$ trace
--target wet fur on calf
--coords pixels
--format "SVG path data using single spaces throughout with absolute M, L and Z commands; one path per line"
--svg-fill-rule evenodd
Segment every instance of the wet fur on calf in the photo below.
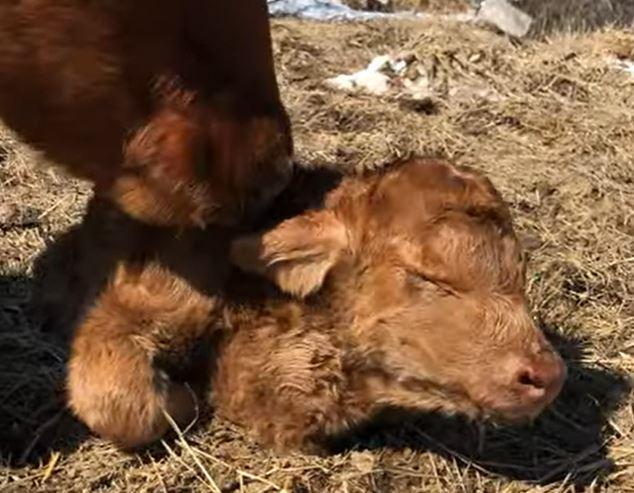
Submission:
M 107 201 L 93 197 L 83 222 L 64 234 L 35 264 L 36 286 L 33 293 L 34 314 L 46 330 L 56 334 L 70 349 L 67 383 L 67 398 L 71 410 L 95 432 L 127 450 L 153 442 L 168 432 L 169 424 L 163 413 L 167 410 L 179 423 L 188 422 L 195 414 L 196 394 L 200 395 L 209 383 L 208 362 L 212 360 L 214 324 L 221 320 L 222 290 L 230 271 L 228 255 L 229 240 L 236 234 L 230 228 L 209 227 L 205 230 L 156 227 L 134 220 Z
M 316 451 L 327 439 L 373 418 L 386 408 L 461 413 L 474 418 L 489 417 L 516 422 L 534 418 L 557 396 L 565 377 L 564 363 L 531 320 L 524 294 L 524 263 L 507 207 L 491 183 L 479 173 L 438 160 L 413 159 L 364 176 L 346 178 L 333 188 L 317 207 L 292 216 L 256 234 L 227 230 L 197 237 L 154 231 L 152 251 L 141 260 L 120 255 L 105 287 L 83 313 L 72 336 L 69 387 L 70 408 L 94 430 L 126 448 L 147 444 L 169 429 L 162 411 L 172 412 L 179 425 L 187 425 L 197 402 L 213 404 L 216 413 L 245 427 L 261 443 L 282 450 Z M 230 259 L 239 269 L 214 271 Z M 91 256 L 90 237 L 83 254 Z M 202 353 L 191 348 L 207 347 Z
M 249 284 L 234 274 L 228 288 L 230 330 L 219 350 L 218 368 L 211 385 L 217 413 L 246 427 L 260 442 L 282 449 L 319 450 L 329 439 L 365 422 L 389 408 L 464 414 L 473 418 L 488 417 L 516 422 L 536 417 L 559 392 L 566 372 L 562 361 L 530 319 L 524 296 L 525 267 L 508 209 L 493 185 L 482 174 L 441 161 L 414 159 L 359 178 L 346 179 L 328 195 L 322 208 L 290 219 L 258 235 L 243 237 L 232 243 L 232 260 L 244 270 L 269 278 L 284 291 L 304 301 L 249 299 L 236 307 L 232 286 Z

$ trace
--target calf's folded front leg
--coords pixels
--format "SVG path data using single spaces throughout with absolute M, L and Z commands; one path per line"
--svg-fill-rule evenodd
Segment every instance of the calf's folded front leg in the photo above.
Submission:
M 147 445 L 161 438 L 171 428 L 165 412 L 180 426 L 188 425 L 196 416 L 198 387 L 194 376 L 208 373 L 200 367 L 206 367 L 210 351 L 200 351 L 210 336 L 209 322 L 216 301 L 195 291 L 176 275 L 156 265 L 135 266 L 128 264 L 119 266 L 112 280 L 98 298 L 75 331 L 68 370 L 68 397 L 70 409 L 94 432 L 124 449 L 132 449 Z

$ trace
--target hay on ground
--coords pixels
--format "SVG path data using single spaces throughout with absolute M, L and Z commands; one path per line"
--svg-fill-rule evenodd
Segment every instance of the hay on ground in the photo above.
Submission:
M 305 164 L 325 164 L 351 170 L 373 167 L 409 153 L 440 155 L 485 170 L 510 202 L 522 240 L 531 257 L 528 290 L 536 319 L 549 333 L 568 361 L 571 376 L 561 399 L 532 426 L 523 428 L 484 428 L 435 416 L 363 435 L 355 448 L 331 457 L 278 456 L 258 447 L 229 424 L 214 419 L 188 434 L 185 441 L 169 441 L 144 454 L 126 455 L 87 435 L 60 410 L 64 354 L 28 320 L 26 308 L 32 260 L 58 233 L 79 220 L 88 192 L 87 186 L 31 164 L 38 160 L 3 132 L 0 142 L 0 492 L 160 491 L 285 492 L 301 493 L 410 492 L 634 492 L 634 397 L 628 385 L 634 365 L 634 79 L 614 65 L 617 57 L 634 57 L 634 33 L 622 30 L 557 36 L 550 40 L 514 42 L 479 27 L 434 19 L 418 23 L 316 24 L 287 20 L 274 22 L 273 35 L 281 90 L 293 118 L 299 161 Z M 426 102 L 338 93 L 324 87 L 325 78 L 362 69 L 375 54 L 413 52 L 431 77 L 432 94 Z

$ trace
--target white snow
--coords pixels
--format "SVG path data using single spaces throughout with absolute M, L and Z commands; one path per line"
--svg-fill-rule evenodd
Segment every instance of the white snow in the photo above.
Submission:
M 347 21 L 380 19 L 391 18 L 408 18 L 419 17 L 422 15 L 409 12 L 392 13 L 372 12 L 366 12 L 353 9 L 341 3 L 341 0 L 268 0 L 269 14 L 274 17 L 285 16 L 296 17 L 309 20 L 326 21 L 343 20 Z

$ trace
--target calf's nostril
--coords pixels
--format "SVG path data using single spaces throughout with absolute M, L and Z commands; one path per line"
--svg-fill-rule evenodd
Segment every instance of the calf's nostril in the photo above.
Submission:
M 524 370 L 520 372 L 518 379 L 518 383 L 522 385 L 522 386 L 526 386 L 538 389 L 543 389 L 545 386 L 544 382 L 534 373 L 529 370 Z

